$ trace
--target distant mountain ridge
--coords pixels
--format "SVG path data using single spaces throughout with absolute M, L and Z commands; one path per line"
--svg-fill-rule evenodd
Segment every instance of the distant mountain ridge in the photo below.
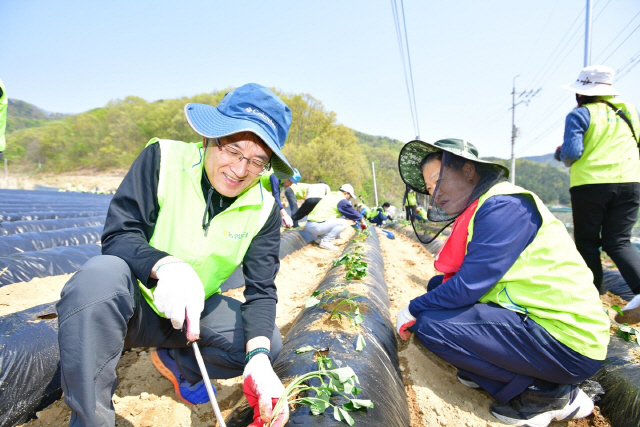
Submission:
M 7 127 L 6 132 L 10 133 L 15 130 L 40 126 L 51 120 L 59 120 L 69 115 L 58 113 L 50 113 L 34 105 L 27 102 L 15 99 L 9 98 L 8 102 L 7 117 Z

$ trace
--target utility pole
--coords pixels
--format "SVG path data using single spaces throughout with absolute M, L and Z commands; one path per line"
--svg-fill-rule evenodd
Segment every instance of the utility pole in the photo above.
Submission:
M 374 187 L 375 203 L 375 207 L 378 207 L 378 199 L 376 182 L 375 171 L 374 162 L 372 162 L 372 167 L 373 181 Z
M 591 60 L 591 0 L 586 0 L 586 10 L 585 33 L 585 41 L 584 62 L 584 67 L 590 66 Z
M 515 97 L 516 93 L 515 86 L 515 79 L 520 75 L 516 75 L 513 79 L 512 100 L 512 115 L 511 150 L 511 161 L 510 178 L 510 182 L 515 185 L 515 153 L 514 149 L 515 145 L 515 140 L 517 136 L 518 131 L 515 125 Z
M 533 90 L 520 92 L 516 92 L 515 85 L 515 79 L 520 75 L 516 75 L 513 79 L 512 100 L 512 121 L 511 144 L 511 157 L 510 180 L 511 184 L 515 184 L 515 171 L 516 167 L 515 158 L 515 141 L 519 134 L 519 130 L 515 124 L 515 107 L 522 103 L 528 104 L 531 98 L 537 94 L 542 89 L 538 88 L 535 92 Z M 516 103 L 516 94 L 518 94 L 521 99 L 524 95 L 523 99 Z

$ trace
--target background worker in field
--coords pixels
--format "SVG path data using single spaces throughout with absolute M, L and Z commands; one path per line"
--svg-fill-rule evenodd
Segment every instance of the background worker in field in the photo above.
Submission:
M 293 176 L 281 181 L 274 173 L 266 174 L 260 177 L 260 181 L 265 188 L 270 191 L 278 206 L 282 220 L 286 228 L 294 227 L 298 227 L 298 222 L 292 219 L 283 205 L 281 198 L 282 188 L 287 189 L 293 184 L 299 182 L 301 178 L 299 171 L 293 167 Z M 297 211 L 297 204 L 295 196 L 292 192 L 293 198 L 293 205 L 289 195 L 287 198 L 291 212 Z
M 616 314 L 616 322 L 640 323 L 640 254 L 630 240 L 632 229 L 638 219 L 638 209 L 640 205 L 640 154 L 637 141 L 640 136 L 640 122 L 636 108 L 629 103 L 617 97 L 619 93 L 613 86 L 614 70 L 601 64 L 583 68 L 576 81 L 562 88 L 576 93 L 577 107 L 567 115 L 563 143 L 556 152 L 556 159 L 570 167 L 570 186 L 575 240 L 576 246 L 594 275 L 594 284 L 601 294 L 603 275 L 600 254 L 601 247 L 615 263 L 624 279 L 636 296 L 624 309 L 625 315 Z
M 406 220 L 414 221 L 416 212 L 417 201 L 417 197 L 415 191 L 407 186 L 403 199 L 403 209 L 405 209 L 406 215 Z
M 330 187 L 323 181 L 319 181 L 318 183 L 312 184 L 308 184 L 303 196 L 304 200 L 303 204 L 298 209 L 296 213 L 291 215 L 294 221 L 300 221 L 311 212 L 320 201 L 320 200 L 331 192 Z M 298 197 L 297 193 L 295 197 Z
M 381 228 L 388 220 L 393 221 L 390 211 L 391 205 L 389 202 L 383 202 L 382 206 L 378 207 L 371 211 L 369 215 L 369 219 L 371 223 L 376 225 Z
M 426 293 L 413 299 L 398 315 L 397 330 L 403 339 L 408 339 L 412 330 L 422 345 L 458 369 L 458 379 L 468 387 L 483 388 L 498 401 L 490 406 L 491 413 L 502 422 L 515 425 L 546 426 L 553 420 L 588 417 L 594 407 L 593 402 L 577 385 L 597 372 L 606 356 L 609 339 L 609 320 L 603 309 L 598 293 L 592 284 L 593 277 L 562 223 L 554 217 L 536 195 L 507 181 L 508 169 L 504 166 L 479 159 L 477 150 L 471 143 L 458 139 L 444 139 L 431 144 L 421 141 L 413 141 L 405 145 L 400 152 L 399 169 L 404 182 L 418 192 L 432 195 L 427 219 L 436 222 L 454 222 L 451 233 L 436 256 L 435 269 L 445 274 L 431 277 Z
M 317 237 L 316 241 L 322 249 L 335 250 L 339 248 L 332 243 L 349 224 L 361 223 L 363 217 L 351 205 L 350 200 L 356 198 L 353 187 L 349 184 L 343 184 L 337 192 L 333 192 L 322 198 L 309 215 L 305 225 L 305 229 L 312 234 Z
M 62 384 L 65 400 L 72 410 L 70 426 L 115 426 L 115 414 L 111 398 L 117 382 L 116 367 L 123 348 L 158 347 L 152 354 L 152 361 L 158 370 L 173 383 L 177 396 L 188 405 L 209 401 L 203 379 L 188 341 L 200 339 L 199 346 L 210 378 L 229 378 L 243 375 L 245 396 L 254 410 L 254 427 L 270 420 L 273 405 L 285 389 L 270 365 L 282 347 L 281 334 L 275 324 L 277 295 L 274 280 L 279 268 L 280 216 L 278 207 L 270 193 L 257 183 L 260 175 L 272 169 L 283 180 L 294 173 L 281 152 L 291 121 L 291 111 L 271 90 L 256 84 L 246 84 L 226 94 L 217 107 L 200 104 L 186 104 L 185 113 L 189 124 L 203 139 L 202 143 L 152 139 L 130 168 L 112 200 L 104 227 L 102 256 L 92 258 L 65 285 L 58 305 Z M 242 262 L 245 282 L 244 303 L 220 294 L 220 286 Z M 282 426 L 287 422 L 288 412 L 286 408 L 273 425 Z
M 7 117 L 8 101 L 8 97 L 6 92 L 5 87 L 1 79 L 0 80 L 0 160 L 4 159 L 4 152 L 6 148 L 6 131 Z

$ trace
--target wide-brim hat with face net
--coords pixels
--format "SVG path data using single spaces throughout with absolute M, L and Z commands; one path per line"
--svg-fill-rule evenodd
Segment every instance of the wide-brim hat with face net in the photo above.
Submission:
M 401 177 L 405 184 L 419 193 L 428 194 L 421 169 L 420 164 L 427 155 L 438 152 L 447 152 L 477 163 L 489 164 L 501 169 L 505 177 L 509 177 L 509 169 L 502 165 L 490 161 L 482 160 L 478 157 L 478 150 L 474 145 L 462 139 L 450 138 L 439 140 L 432 144 L 419 140 L 413 140 L 404 145 L 399 154 L 398 163 L 399 170 Z
M 585 96 L 614 96 L 620 94 L 613 86 L 613 80 L 616 72 L 610 67 L 602 65 L 592 65 L 582 69 L 576 81 L 568 85 L 562 86 L 562 88 Z
M 200 135 L 207 138 L 219 138 L 242 132 L 251 132 L 257 135 L 269 148 L 273 152 L 271 163 L 275 175 L 282 180 L 289 178 L 294 174 L 291 166 L 281 151 L 288 134 L 292 119 L 291 110 L 279 97 L 266 87 L 253 83 L 249 83 L 227 93 L 222 100 L 216 107 L 208 105 L 192 103 L 186 104 L 184 109 L 186 117 L 191 127 Z

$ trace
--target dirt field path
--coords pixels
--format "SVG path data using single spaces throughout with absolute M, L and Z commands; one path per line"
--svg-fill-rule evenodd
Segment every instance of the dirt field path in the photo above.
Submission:
M 400 341 L 399 352 L 403 377 L 410 407 L 412 426 L 429 426 L 495 427 L 503 426 L 487 411 L 493 399 L 485 392 L 468 389 L 456 380 L 454 367 L 432 355 L 414 337 L 409 341 Z M 169 381 L 160 375 L 150 362 L 149 349 L 141 348 L 125 353 L 118 366 L 119 383 L 114 398 L 118 427 L 156 426 L 163 427 L 186 426 L 213 426 L 215 422 L 210 405 L 186 406 L 178 400 Z M 394 325 L 397 313 L 413 298 L 425 292 L 428 279 L 435 274 L 432 257 L 422 246 L 396 232 L 396 238 L 391 240 L 379 235 L 385 264 L 385 274 L 392 304 L 391 320 Z M 308 246 L 282 260 L 280 272 L 277 278 L 279 299 L 276 323 L 285 335 L 292 322 L 304 303 L 305 299 L 321 280 L 337 254 L 328 252 L 314 245 Z M 27 296 L 38 294 L 54 302 L 69 275 L 34 280 L 0 289 L 0 313 L 21 310 L 38 301 L 25 302 Z M 40 417 L 24 425 L 29 427 L 52 426 L 63 427 L 68 425 L 70 411 L 61 399 L 37 415 Z M 242 395 L 241 380 L 237 379 L 214 381 L 222 411 L 225 416 Z M 552 423 L 553 427 L 568 426 L 609 426 L 602 418 L 593 416 L 583 421 Z M 242 299 L 242 289 L 227 291 L 230 296 Z M 348 236 L 344 234 L 342 242 L 346 242 Z

